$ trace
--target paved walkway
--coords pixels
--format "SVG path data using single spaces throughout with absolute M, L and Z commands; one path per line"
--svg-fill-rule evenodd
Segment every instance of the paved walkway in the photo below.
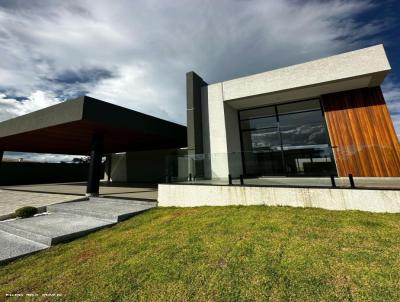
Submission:
M 82 198 L 85 194 L 86 190 L 86 183 L 80 182 L 78 183 L 39 184 L 29 185 L 5 186 L 0 186 L 0 220 L 6 218 L 18 208 L 25 206 L 31 206 L 40 207 L 52 204 L 74 200 Z M 107 197 L 129 199 L 138 199 L 152 201 L 157 201 L 157 186 L 152 184 L 140 184 L 118 183 L 102 183 L 100 187 L 100 196 Z
M 9 217 L 9 214 L 13 213 L 17 209 L 24 206 L 32 206 L 40 208 L 51 204 L 69 201 L 76 200 L 82 197 L 76 195 L 56 194 L 51 194 L 30 192 L 16 191 L 4 190 L 0 189 L 0 220 L 4 219 Z
M 120 183 L 113 183 L 107 184 L 106 182 L 102 182 L 100 186 L 100 196 L 119 197 L 137 199 L 142 199 L 157 200 L 157 185 L 151 184 L 142 184 Z M 28 185 L 6 186 L 1 186 L 0 189 L 7 189 L 17 191 L 48 193 L 54 193 L 74 195 L 85 195 L 86 191 L 86 182 L 75 182 L 73 183 L 40 184 Z
M 119 222 L 156 206 L 156 202 L 141 201 L 135 200 L 126 200 L 107 198 L 90 198 L 90 200 L 57 204 L 47 207 L 47 213 L 40 215 L 24 219 L 9 220 L 0 222 L 0 265 L 19 257 L 33 253 L 58 243 L 71 240 L 85 235 L 105 227 L 111 226 Z

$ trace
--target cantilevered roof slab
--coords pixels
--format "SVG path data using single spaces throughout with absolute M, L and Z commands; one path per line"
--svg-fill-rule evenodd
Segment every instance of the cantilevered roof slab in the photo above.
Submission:
M 222 90 L 223 100 L 231 106 L 237 109 L 242 109 L 279 103 L 289 101 L 318 97 L 322 94 L 332 93 L 342 91 L 362 88 L 379 86 L 391 69 L 382 44 L 370 47 L 336 55 L 300 64 L 239 78 L 212 85 L 222 85 Z
M 130 151 L 187 147 L 186 127 L 99 100 L 85 96 L 77 99 L 68 101 L 8 120 L 0 123 L 0 151 L 12 151 L 46 153 L 86 155 L 90 152 L 91 141 L 94 133 L 104 133 L 104 153 L 112 153 Z

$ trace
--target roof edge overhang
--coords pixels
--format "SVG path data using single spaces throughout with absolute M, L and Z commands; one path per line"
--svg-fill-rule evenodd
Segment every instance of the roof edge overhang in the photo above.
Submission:
M 383 81 L 391 69 L 383 45 L 381 44 L 374 46 L 295 65 L 210 85 L 220 85 L 223 92 L 224 101 L 236 109 L 248 108 L 282 102 L 317 97 L 323 94 L 332 93 L 347 90 L 379 86 Z
M 386 76 L 388 72 L 383 72 L 379 74 L 375 74 L 374 77 L 368 75 L 329 82 L 322 83 L 274 92 L 224 101 L 235 109 L 243 109 L 255 107 L 265 106 L 292 101 L 303 100 L 315 98 L 319 98 L 321 95 L 356 89 L 379 86 L 381 81 L 377 84 L 377 79 L 382 79 Z
M 147 150 L 182 147 L 187 146 L 186 127 L 175 123 L 164 120 L 90 97 L 85 96 L 73 100 L 67 101 L 24 115 L 0 123 L 0 151 L 13 151 L 47 153 L 64 154 L 89 154 L 91 142 L 94 133 L 102 133 L 104 137 L 104 152 L 108 153 L 128 151 Z
M 81 120 L 83 116 L 83 110 L 85 99 L 85 95 L 75 99 L 62 102 L 27 114 L 15 117 L 11 119 L 0 122 L 0 138 L 17 134 L 36 130 Z

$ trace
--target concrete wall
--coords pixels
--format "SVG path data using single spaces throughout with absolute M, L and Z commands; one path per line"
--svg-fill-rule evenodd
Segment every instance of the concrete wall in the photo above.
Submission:
M 158 192 L 158 206 L 178 206 L 183 207 L 206 206 L 247 205 L 257 205 L 305 207 L 313 207 L 331 210 L 357 210 L 375 212 L 379 212 L 400 213 L 400 190 L 372 190 L 350 189 L 310 188 L 258 187 L 234 186 L 181 185 L 174 185 L 160 184 Z
M 240 134 L 239 124 L 238 111 L 232 107 L 228 104 L 224 103 L 225 125 L 226 128 L 227 144 L 228 160 L 229 172 L 234 178 L 238 178 L 243 172 L 241 153 L 241 149 Z
M 221 83 L 210 85 L 202 89 L 203 131 L 203 149 L 206 156 L 204 163 L 204 169 L 206 178 L 221 179 L 227 179 L 229 173 L 234 177 L 238 177 L 243 173 L 242 169 L 240 137 L 238 117 L 238 111 L 224 102 L 223 95 L 223 88 Z
M 162 149 L 160 150 L 151 150 L 136 152 L 130 152 L 115 154 L 112 155 L 111 175 L 111 180 L 115 182 L 150 182 L 152 183 L 165 182 L 167 172 L 167 160 L 177 161 L 176 156 L 180 154 L 180 149 Z M 188 171 L 187 166 L 187 159 L 180 158 L 177 166 L 178 170 L 177 173 L 179 177 L 186 179 Z
M 126 153 L 119 153 L 117 154 L 112 154 L 111 175 L 111 181 L 116 182 L 127 182 L 127 170 L 126 157 Z
M 204 166 L 204 176 L 207 180 L 212 178 L 211 164 L 211 160 L 209 156 L 210 154 L 210 134 L 209 119 L 208 96 L 208 87 L 206 86 L 201 88 L 201 93 L 202 119 L 203 133 L 202 131 L 203 137 L 203 151 L 205 155 Z
M 227 152 L 228 154 L 227 139 L 224 106 L 222 89 L 222 83 L 210 85 L 207 88 L 208 118 L 208 134 L 210 132 L 209 143 L 211 166 L 211 172 L 212 178 L 227 178 L 229 173 L 228 159 Z
M 128 182 L 165 182 L 167 165 L 167 157 L 173 152 L 169 150 L 154 150 L 138 152 L 127 152 L 127 178 Z
M 56 163 L 46 163 L 24 162 L 2 162 L 0 168 L 0 185 L 7 185 L 33 184 L 44 183 L 71 182 L 87 181 L 89 164 Z

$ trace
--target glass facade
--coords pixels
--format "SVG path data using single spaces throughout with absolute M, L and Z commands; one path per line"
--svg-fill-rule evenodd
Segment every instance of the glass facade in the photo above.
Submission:
M 246 176 L 316 176 L 337 175 L 323 114 L 319 100 L 314 99 L 285 104 L 245 110 L 239 112 L 244 172 Z

